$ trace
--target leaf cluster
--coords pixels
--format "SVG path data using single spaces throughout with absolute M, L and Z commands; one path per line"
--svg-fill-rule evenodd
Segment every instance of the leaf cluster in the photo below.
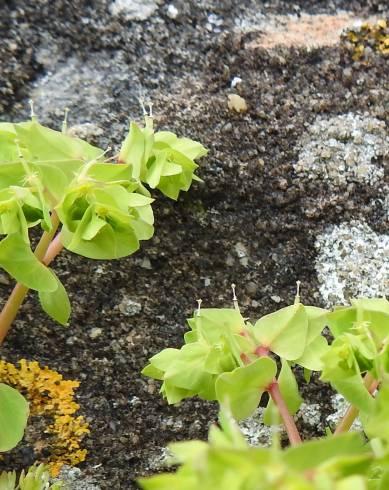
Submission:
M 197 312 L 188 322 L 191 330 L 185 334 L 185 345 L 180 349 L 166 349 L 152 358 L 142 373 L 163 381 L 161 391 L 170 404 L 194 395 L 217 401 L 221 404 L 221 428 L 211 428 L 209 443 L 195 441 L 171 445 L 177 461 L 183 466 L 174 474 L 162 475 L 140 481 L 144 489 L 184 488 L 191 490 L 218 488 L 242 489 L 329 490 L 385 490 L 389 484 L 389 303 L 385 298 L 371 299 L 362 298 L 353 300 L 349 307 L 338 307 L 331 311 L 302 305 L 297 296 L 294 304 L 263 317 L 252 324 L 235 309 L 204 309 Z M 321 439 L 306 442 L 282 451 L 276 438 L 271 449 L 247 447 L 231 418 L 241 419 L 251 415 L 259 403 L 264 390 L 270 392 L 277 383 L 290 415 L 297 411 L 302 401 L 294 373 L 293 366 L 302 367 L 307 381 L 311 370 L 321 371 L 321 380 L 328 382 L 351 403 L 355 414 L 359 413 L 365 434 L 329 432 Z M 265 412 L 265 422 L 272 424 L 280 422 L 274 415 L 276 407 L 271 398 Z M 333 338 L 330 346 L 323 334 L 324 326 L 329 328 Z M 372 396 L 378 387 L 378 396 Z
M 0 486 L 1 490 L 64 490 L 64 487 L 61 482 L 50 483 L 50 478 L 48 469 L 44 464 L 30 466 L 26 474 L 23 470 L 17 482 L 16 472 L 2 472 L 0 475 Z
M 16 123 L 0 123 L 0 234 L 4 236 L 0 243 L 0 266 L 25 287 L 38 291 L 40 301 L 44 310 L 58 322 L 66 324 L 70 313 L 70 304 L 65 289 L 54 272 L 42 262 L 44 258 L 38 249 L 34 253 L 31 248 L 29 230 L 35 226 L 42 230 L 44 239 L 48 245 L 60 225 L 59 241 L 60 245 L 73 252 L 92 259 L 114 259 L 130 255 L 138 249 L 141 241 L 149 239 L 153 234 L 154 217 L 151 205 L 153 201 L 145 185 L 153 189 L 157 188 L 167 196 L 177 200 L 180 191 L 188 190 L 193 179 L 199 180 L 194 174 L 197 167 L 195 159 L 207 153 L 202 145 L 187 138 L 179 138 L 171 132 L 154 132 L 152 118 L 146 116 L 146 127 L 141 129 L 136 123 L 131 123 L 129 134 L 124 141 L 119 154 L 111 158 L 106 158 L 106 152 L 82 140 L 40 125 L 35 118 L 28 122 Z
M 322 366 L 320 358 L 328 349 L 327 341 L 321 334 L 326 322 L 326 311 L 320 308 L 305 306 L 296 300 L 296 303 L 261 318 L 253 324 L 243 318 L 239 311 L 232 309 L 203 309 L 187 321 L 191 330 L 185 334 L 185 345 L 180 349 L 166 349 L 150 359 L 149 365 L 144 368 L 143 374 L 163 381 L 161 391 L 170 403 L 176 403 L 184 398 L 196 395 L 207 400 L 217 400 L 221 403 L 228 399 L 234 417 L 242 419 L 251 415 L 257 407 L 263 393 L 275 378 L 278 370 L 276 360 L 269 354 L 276 354 L 281 360 L 281 367 L 278 378 L 280 389 L 292 414 L 297 411 L 302 402 L 291 366 L 298 365 L 305 369 L 307 376 L 311 370 L 320 370 Z M 270 400 L 267 412 L 270 413 L 272 405 Z
M 387 488 L 389 471 L 388 454 L 383 454 L 365 442 L 363 435 L 353 432 L 305 442 L 295 447 L 280 449 L 278 441 L 270 448 L 249 447 L 226 407 L 220 412 L 220 427 L 213 426 L 210 430 L 208 443 L 201 441 L 191 441 L 171 444 L 169 447 L 174 456 L 172 463 L 182 465 L 175 473 L 163 474 L 140 480 L 140 486 L 146 490 L 212 490 L 218 488 L 227 488 L 231 490 L 383 490 Z
M 63 247 L 74 253 L 93 259 L 115 259 L 133 254 L 139 247 L 140 241 L 152 238 L 154 218 L 151 204 L 153 200 L 145 184 L 152 189 L 157 188 L 168 197 L 177 199 L 180 192 L 188 190 L 193 179 L 200 180 L 193 174 L 198 166 L 194 160 L 206 154 L 206 150 L 201 144 L 186 138 L 179 138 L 171 132 L 154 132 L 152 117 L 146 117 L 145 129 L 133 123 L 118 155 L 111 158 L 106 158 L 106 152 L 78 138 L 44 127 L 33 117 L 31 121 L 19 123 L 0 123 L 0 236 L 0 266 L 25 288 L 16 293 L 25 295 L 29 288 L 37 291 L 43 310 L 60 324 L 66 324 L 72 310 L 66 290 L 53 270 L 48 267 L 47 252 L 54 244 L 59 250 Z M 0 451 L 9 450 L 21 440 L 28 416 L 28 404 L 16 390 L 0 383 Z M 39 228 L 43 236 L 33 252 L 30 238 L 30 228 Z M 2 315 L 1 334 L 3 338 L 12 320 L 8 314 Z M 41 488 L 32 484 L 19 483 L 20 488 L 30 490 Z M 11 298 L 9 305 L 13 309 L 17 300 Z M 24 478 L 31 481 L 31 473 Z

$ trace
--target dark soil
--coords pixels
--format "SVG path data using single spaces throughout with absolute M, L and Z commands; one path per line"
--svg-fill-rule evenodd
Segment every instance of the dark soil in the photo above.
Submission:
M 64 251 L 54 265 L 70 294 L 73 310 L 69 328 L 59 327 L 41 312 L 35 296 L 30 294 L 2 349 L 2 357 L 14 363 L 21 357 L 37 361 L 81 382 L 77 398 L 91 426 L 91 434 L 85 441 L 89 456 L 80 468 L 104 489 L 135 489 L 134 478 L 151 472 L 151 461 L 169 441 L 205 437 L 210 423 L 216 419 L 217 405 L 194 399 L 169 408 L 158 394 L 158 384 L 139 375 L 148 358 L 166 346 L 181 346 L 185 323 L 200 296 L 205 306 L 231 306 L 230 284 L 235 281 L 243 314 L 254 318 L 292 302 L 297 278 L 302 282 L 304 303 L 322 305 L 314 268 L 315 237 L 327 224 L 363 217 L 374 230 L 388 231 L 388 223 L 376 198 L 383 195 L 384 182 L 369 186 L 353 186 L 346 192 L 333 192 L 325 182 L 312 184 L 295 176 L 292 165 L 297 159 L 296 141 L 318 115 L 332 115 L 353 111 L 384 120 L 388 113 L 388 60 L 372 52 L 367 65 L 352 61 L 350 52 L 342 45 L 313 49 L 280 48 L 270 51 L 245 47 L 254 35 L 233 29 L 236 18 L 250 18 L 256 11 L 265 14 L 354 12 L 362 17 L 374 14 L 385 16 L 386 1 L 233 1 L 176 1 L 177 19 L 171 19 L 162 0 L 155 14 L 143 22 L 132 22 L 109 15 L 108 2 L 81 0 L 77 2 L 62 0 L 0 1 L 0 104 L 2 120 L 22 120 L 28 116 L 28 97 L 36 99 L 36 111 L 41 122 L 59 128 L 64 107 L 70 107 L 70 124 L 93 123 L 103 130 L 90 133 L 89 140 L 102 146 L 118 144 L 125 135 L 129 117 L 142 120 L 137 96 L 144 94 L 153 101 L 157 127 L 199 140 L 211 150 L 202 162 L 199 175 L 206 183 L 195 186 L 175 203 L 156 195 L 156 233 L 134 256 L 115 262 L 92 262 Z M 8 467 L 27 465 L 39 457 L 31 447 L 25 447 L 6 457 Z M 235 115 L 227 109 L 227 94 L 237 92 L 248 102 L 248 113 Z M 318 382 L 303 394 L 309 402 L 322 402 L 329 390 Z M 126 298 L 142 306 L 123 313 L 117 306 Z M 94 340 L 88 335 L 93 327 L 102 327 L 103 333 Z M 238 88 L 230 89 L 231 79 L 238 74 L 243 80 Z M 5 300 L 12 285 L 0 284 L 1 297 Z M 246 262 L 235 252 L 238 243 L 246 249 Z M 221 25 L 207 26 L 209 14 L 215 14 Z M 277 305 L 270 297 L 282 298 Z

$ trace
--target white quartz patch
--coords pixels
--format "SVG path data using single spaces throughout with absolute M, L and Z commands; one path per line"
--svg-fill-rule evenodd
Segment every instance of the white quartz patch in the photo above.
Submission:
M 153 14 L 157 10 L 157 5 L 155 1 L 151 0 L 116 0 L 110 5 L 110 11 L 113 16 L 122 15 L 128 20 L 145 20 Z

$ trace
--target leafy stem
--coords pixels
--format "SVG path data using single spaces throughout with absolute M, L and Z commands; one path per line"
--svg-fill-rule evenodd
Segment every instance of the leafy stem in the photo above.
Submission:
M 359 409 L 354 406 L 355 405 L 350 405 L 342 419 L 339 424 L 336 428 L 334 434 L 337 435 L 349 431 L 353 423 L 357 417 L 359 413 Z M 378 388 L 379 382 L 369 373 L 367 373 L 364 378 L 364 385 L 368 390 L 371 394 Z
M 268 386 L 267 390 L 273 401 L 278 409 L 288 435 L 289 440 L 292 446 L 299 445 L 302 441 L 300 435 L 296 426 L 293 418 L 290 414 L 280 390 L 278 382 L 276 380 Z
M 28 292 L 29 288 L 20 283 L 17 283 L 2 310 L 0 314 L 0 345 L 3 343 L 4 339 L 7 334 L 14 319 Z M 55 211 L 51 214 L 52 228 L 49 232 L 44 231 L 34 253 L 38 260 L 43 261 L 48 264 L 45 259 L 46 252 L 49 250 L 54 236 L 59 226 L 59 219 Z
M 294 446 L 302 442 L 301 437 L 299 433 L 292 415 L 290 413 L 281 392 L 277 379 L 274 380 L 266 389 L 271 397 L 276 406 L 283 421 L 291 445 Z M 259 345 L 254 352 L 258 357 L 268 357 L 269 349 L 265 346 Z

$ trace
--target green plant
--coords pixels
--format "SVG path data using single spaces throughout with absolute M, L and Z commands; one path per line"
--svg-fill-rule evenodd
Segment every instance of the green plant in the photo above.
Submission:
M 16 390 L 4 383 L 0 383 L 0 405 L 1 409 L 0 426 L 0 452 L 4 452 L 13 448 L 20 441 L 23 436 L 24 428 L 27 422 L 29 411 L 28 404 L 23 396 Z
M 185 345 L 180 349 L 166 349 L 152 358 L 142 373 L 164 382 L 160 390 L 170 403 L 176 403 L 184 398 L 196 395 L 208 400 L 217 400 L 223 408 L 221 415 L 222 431 L 211 428 L 209 444 L 197 441 L 173 445 L 173 451 L 183 465 L 176 474 L 159 476 L 140 481 L 144 489 L 184 488 L 189 490 L 215 488 L 244 489 L 342 489 L 385 489 L 389 479 L 389 431 L 386 422 L 389 418 L 389 302 L 385 299 L 353 299 L 351 306 L 336 308 L 331 312 L 315 307 L 301 305 L 298 293 L 294 304 L 263 317 L 253 324 L 244 319 L 238 309 L 199 309 L 188 322 L 191 329 L 185 336 Z M 321 440 L 302 442 L 293 418 L 302 401 L 292 366 L 303 369 L 305 380 L 309 382 L 311 370 L 321 371 L 321 379 L 328 382 L 351 403 L 350 408 L 333 433 L 329 430 Z M 264 416 L 264 422 L 272 426 L 282 420 L 293 448 L 281 450 L 276 436 L 272 448 L 250 448 L 244 443 L 228 413 L 237 419 L 247 418 L 257 407 L 265 391 L 270 395 Z M 368 441 L 360 434 L 346 433 L 359 413 Z M 334 341 L 329 346 L 322 332 L 325 325 L 330 328 Z M 380 385 L 381 389 L 377 399 L 372 395 Z
M 64 490 L 62 483 L 58 482 L 50 484 L 50 478 L 48 468 L 44 464 L 38 465 L 34 465 L 30 467 L 26 474 L 23 470 L 16 485 L 16 472 L 2 472 L 0 475 L 0 489 L 3 490 Z
M 180 192 L 188 190 L 193 179 L 200 180 L 194 175 L 197 165 L 194 160 L 206 154 L 205 148 L 200 144 L 187 138 L 180 138 L 168 131 L 154 132 L 152 117 L 145 115 L 145 127 L 141 128 L 135 123 L 131 123 L 130 130 L 118 154 L 108 158 L 104 151 L 66 133 L 66 118 L 61 133 L 42 126 L 32 113 L 31 121 L 19 123 L 0 123 L 0 235 L 5 235 L 0 242 L 0 266 L 18 282 L 0 313 L 0 344 L 2 343 L 29 289 L 37 291 L 43 311 L 61 324 L 67 324 L 71 310 L 69 299 L 65 288 L 49 265 L 63 248 L 92 259 L 115 259 L 130 255 L 138 249 L 141 241 L 152 237 L 154 219 L 151 204 L 153 200 L 145 185 L 152 189 L 156 188 L 171 199 L 177 199 Z M 14 390 L 0 385 L 1 416 L 0 421 L 0 452 L 9 449 L 21 439 L 27 416 L 27 402 Z M 30 239 L 30 231 L 33 227 L 42 232 L 39 242 L 33 251 Z

